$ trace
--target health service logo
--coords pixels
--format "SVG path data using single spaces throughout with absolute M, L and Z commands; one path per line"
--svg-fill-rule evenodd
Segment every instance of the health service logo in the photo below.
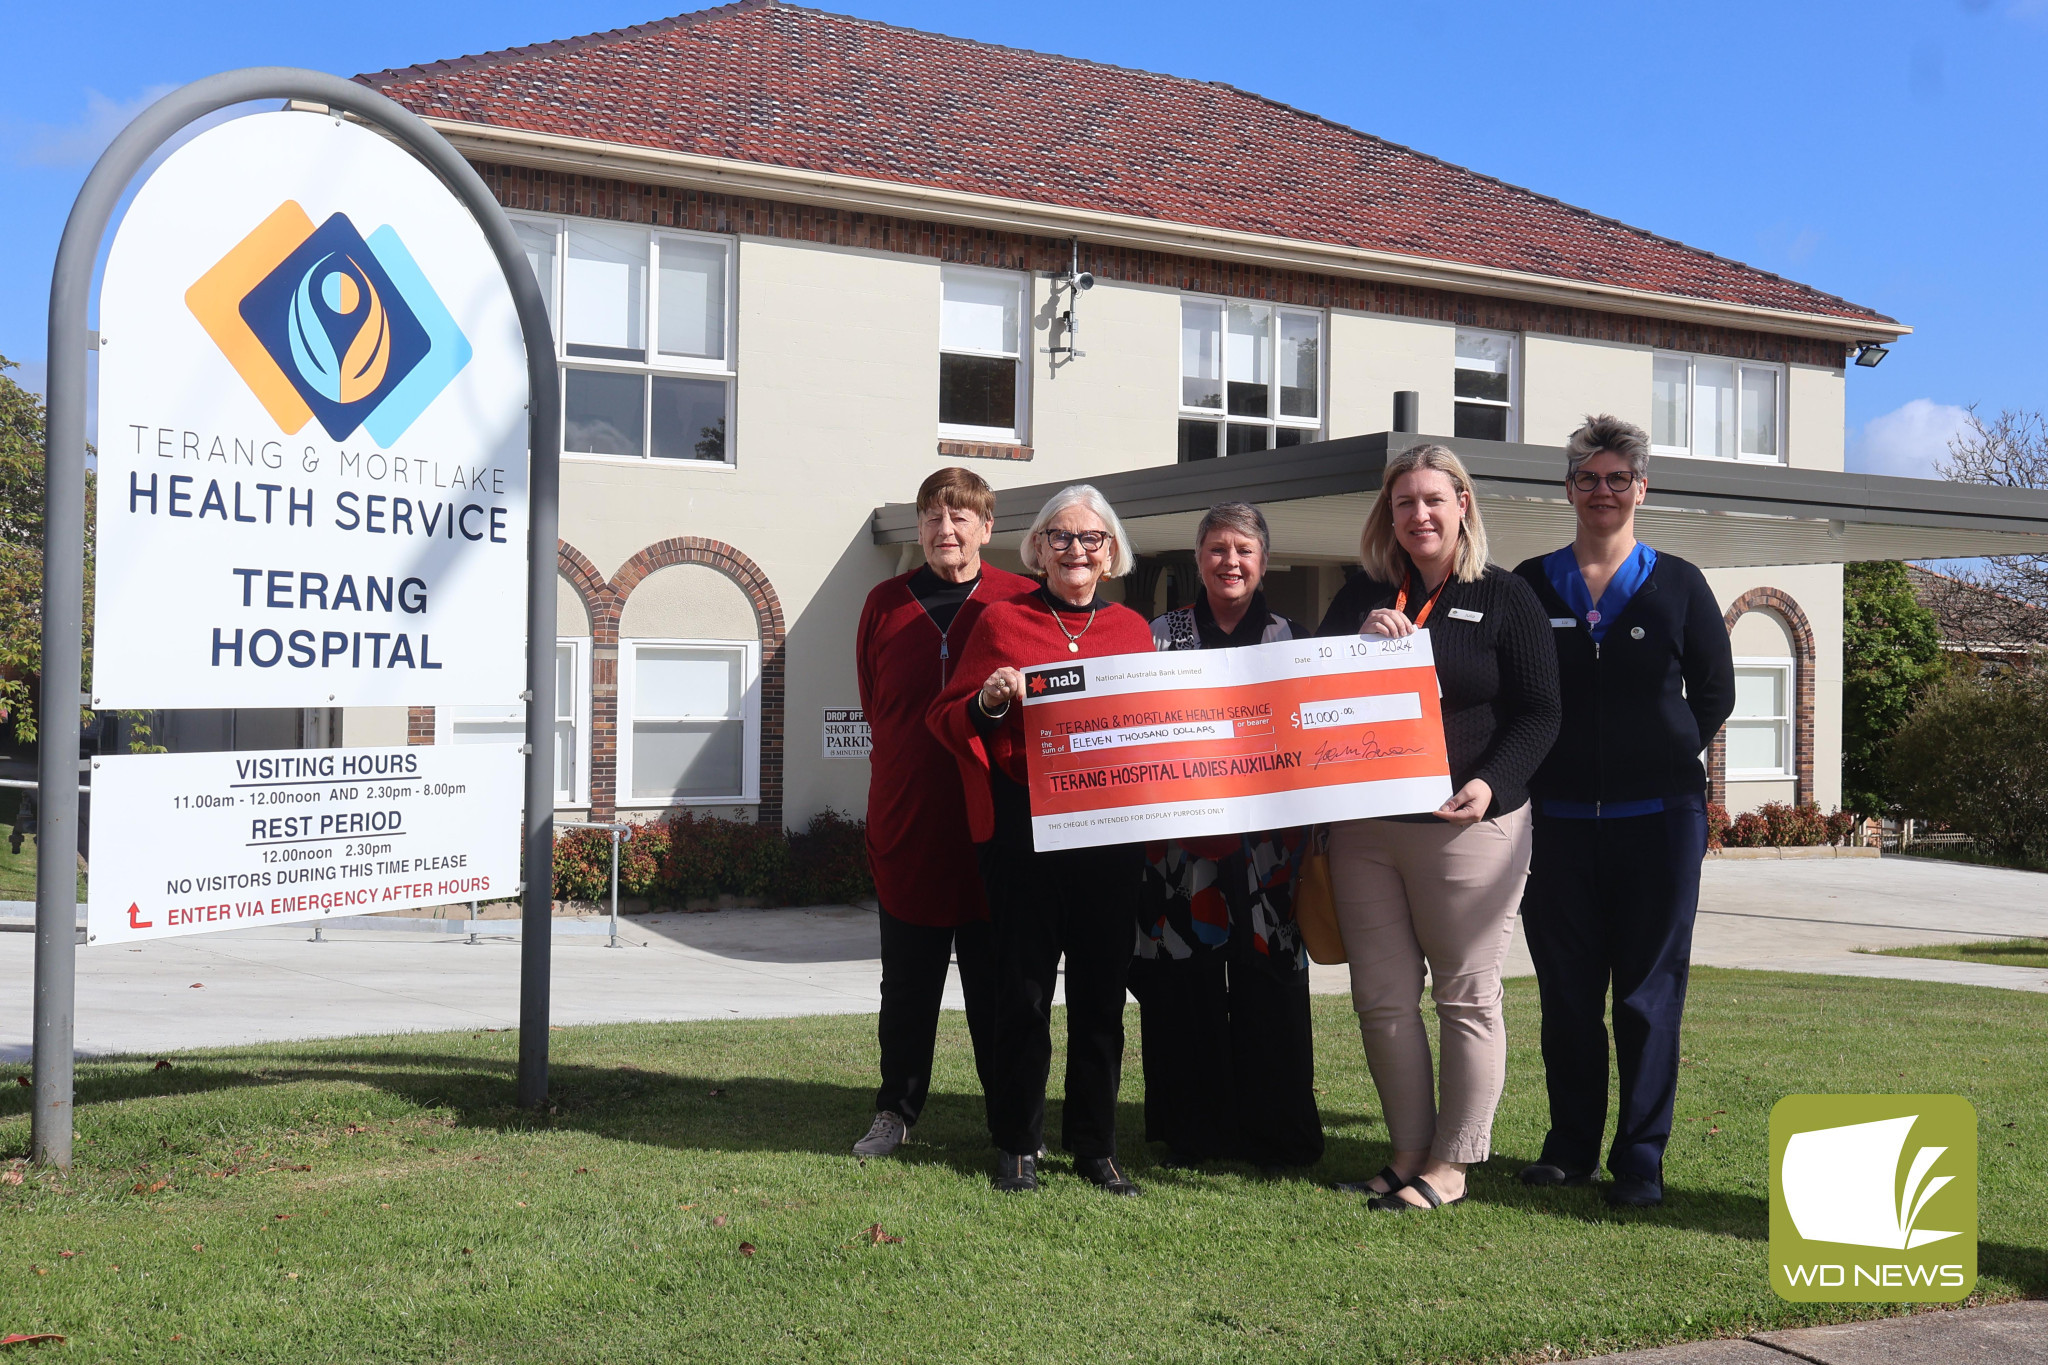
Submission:
M 297 201 L 285 201 L 189 289 L 186 305 L 281 429 L 293 435 L 313 419 L 337 442 L 361 428 L 381 447 L 389 448 L 466 365 L 473 354 L 469 343 L 393 228 L 385 224 L 364 237 L 345 213 L 336 212 L 317 228 Z
M 1781 1297 L 1802 1301 L 1928 1301 L 1958 1299 L 1967 1295 L 1976 1275 L 1976 1117 L 1969 1103 L 1956 1096 L 1789 1096 L 1776 1105 L 1771 1116 L 1772 1152 L 1771 1258 L 1773 1283 Z

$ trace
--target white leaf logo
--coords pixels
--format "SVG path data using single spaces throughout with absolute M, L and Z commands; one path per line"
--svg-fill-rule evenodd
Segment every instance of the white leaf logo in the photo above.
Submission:
M 1926 1203 L 1954 1177 L 1929 1175 L 1947 1147 L 1919 1147 L 1901 1186 L 1899 1170 L 1907 1137 L 1919 1115 L 1908 1116 L 1798 1133 L 1788 1140 L 1780 1170 L 1786 1206 L 1801 1238 L 1902 1251 L 1959 1235 L 1956 1231 L 1923 1230 L 1915 1226 Z

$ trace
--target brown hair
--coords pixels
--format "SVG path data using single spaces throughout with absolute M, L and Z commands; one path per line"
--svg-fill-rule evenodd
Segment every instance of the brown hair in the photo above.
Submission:
M 1383 583 L 1403 583 L 1412 565 L 1394 532 L 1390 489 L 1401 476 L 1419 470 L 1431 470 L 1444 474 L 1466 501 L 1452 573 L 1461 582 L 1477 581 L 1483 574 L 1487 563 L 1488 545 L 1476 495 L 1469 474 L 1454 452 L 1441 445 L 1424 442 L 1389 458 L 1384 468 L 1381 489 L 1366 519 L 1359 549 L 1364 570 Z
M 947 467 L 934 472 L 919 487 L 915 505 L 918 516 L 922 517 L 936 505 L 974 512 L 986 521 L 993 518 L 996 502 L 994 493 L 980 475 L 961 467 Z

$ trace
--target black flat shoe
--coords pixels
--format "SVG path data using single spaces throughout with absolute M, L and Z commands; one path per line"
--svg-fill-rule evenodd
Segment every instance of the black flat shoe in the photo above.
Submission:
M 1430 1211 L 1464 1202 L 1468 1196 L 1461 1195 L 1454 1199 L 1446 1200 L 1422 1177 L 1418 1176 L 1406 1182 L 1406 1188 L 1412 1189 L 1425 1200 Z M 1397 1191 L 1368 1200 L 1368 1208 L 1380 1211 L 1400 1212 L 1421 1211 L 1420 1207 L 1400 1198 Z
M 1037 1157 L 1029 1154 L 1022 1155 L 1003 1153 L 1000 1157 L 997 1172 L 991 1179 L 991 1187 L 998 1192 L 1035 1192 L 1041 1187 L 1036 1173 Z
M 1076 1160 L 1076 1172 L 1107 1194 L 1123 1197 L 1134 1197 L 1142 1194 L 1141 1188 L 1121 1171 L 1114 1158 L 1091 1158 Z
M 1340 1182 L 1334 1188 L 1340 1192 L 1365 1194 L 1374 1198 L 1397 1193 L 1406 1183 L 1389 1164 L 1367 1180 Z M 1386 1186 L 1385 1190 L 1373 1188 L 1371 1180 L 1383 1181 Z
M 1646 1208 L 1660 1206 L 1664 1200 L 1661 1181 L 1637 1176 L 1617 1176 L 1613 1182 L 1602 1191 L 1608 1204 L 1617 1207 Z
M 1523 1185 L 1534 1187 L 1557 1187 L 1578 1188 L 1590 1186 L 1595 1183 L 1597 1176 L 1595 1171 L 1572 1171 L 1552 1163 L 1539 1161 L 1524 1168 L 1517 1177 Z

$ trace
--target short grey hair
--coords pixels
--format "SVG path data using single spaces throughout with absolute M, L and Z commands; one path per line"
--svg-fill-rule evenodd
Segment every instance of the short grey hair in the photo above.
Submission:
M 1118 578 L 1130 573 L 1135 566 L 1134 549 L 1116 513 L 1104 497 L 1092 485 L 1076 484 L 1062 489 L 1051 497 L 1037 514 L 1026 533 L 1019 553 L 1026 571 L 1041 573 L 1046 569 L 1040 558 L 1040 534 L 1051 520 L 1069 507 L 1082 506 L 1095 514 L 1112 536 L 1113 551 L 1106 577 Z
M 1609 414 L 1585 416 L 1582 426 L 1570 436 L 1566 444 L 1568 478 L 1593 456 L 1603 451 L 1610 452 L 1626 460 L 1637 479 L 1647 478 L 1650 450 L 1648 436 L 1641 427 Z
M 1196 551 L 1200 550 L 1210 535 L 1219 530 L 1228 530 L 1257 539 L 1263 554 L 1270 553 L 1270 534 L 1267 522 L 1260 510 L 1250 503 L 1235 501 L 1216 504 L 1210 508 L 1198 525 L 1194 540 Z

